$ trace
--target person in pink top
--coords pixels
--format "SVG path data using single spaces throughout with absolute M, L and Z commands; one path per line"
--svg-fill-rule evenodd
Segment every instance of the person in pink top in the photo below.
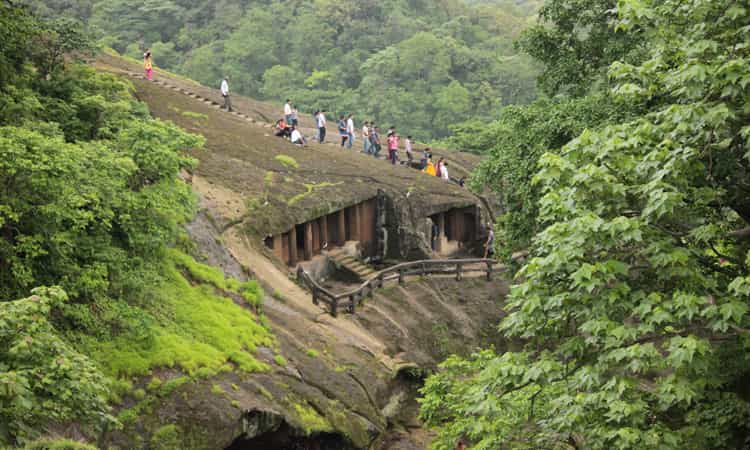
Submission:
M 395 131 L 391 131 L 388 136 L 388 142 L 389 158 L 394 166 L 395 164 L 396 166 L 398 148 L 399 144 L 399 140 L 398 136 Z

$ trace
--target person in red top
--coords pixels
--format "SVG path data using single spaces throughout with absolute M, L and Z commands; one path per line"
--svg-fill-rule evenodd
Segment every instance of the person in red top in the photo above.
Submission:
M 389 158 L 394 166 L 395 164 L 396 166 L 398 148 L 399 144 L 399 139 L 397 134 L 395 131 L 391 131 L 388 136 L 388 142 Z
M 279 119 L 277 123 L 275 131 L 275 136 L 280 137 L 287 138 L 291 138 L 291 129 L 288 125 L 283 119 Z

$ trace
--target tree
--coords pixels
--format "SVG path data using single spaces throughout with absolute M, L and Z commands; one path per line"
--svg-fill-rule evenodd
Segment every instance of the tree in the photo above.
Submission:
M 562 92 L 580 95 L 590 91 L 592 86 L 605 80 L 606 69 L 612 62 L 625 59 L 636 61 L 640 57 L 642 38 L 639 28 L 615 28 L 617 2 L 613 0 L 547 0 L 539 11 L 540 23 L 531 27 L 522 34 L 519 45 L 523 50 L 544 64 L 544 68 L 539 78 L 539 83 L 543 91 L 550 95 Z
M 41 428 L 55 423 L 60 424 L 75 420 L 87 426 L 97 427 L 114 420 L 108 413 L 107 399 L 109 394 L 106 379 L 93 362 L 76 351 L 59 336 L 48 320 L 51 310 L 67 300 L 66 294 L 59 288 L 38 288 L 32 291 L 32 296 L 21 300 L 0 302 L 0 446 L 23 444 L 39 436 Z
M 507 337 L 523 341 L 523 349 L 500 355 L 488 350 L 468 360 L 450 359 L 442 372 L 425 383 L 422 416 L 429 424 L 442 426 L 436 448 L 443 448 L 459 435 L 467 435 L 477 449 L 501 447 L 671 449 L 738 448 L 750 445 L 750 403 L 742 390 L 750 370 L 747 346 L 750 341 L 750 247 L 747 211 L 750 164 L 749 140 L 750 28 L 749 10 L 730 1 L 695 0 L 687 7 L 682 1 L 668 0 L 650 6 L 633 0 L 620 2 L 618 25 L 628 32 L 637 26 L 648 40 L 649 52 L 642 64 L 614 63 L 610 70 L 616 95 L 649 105 L 649 111 L 634 119 L 593 131 L 586 130 L 560 152 L 543 155 L 535 181 L 543 193 L 538 218 L 542 230 L 534 237 L 530 260 L 521 270 L 506 304 L 509 313 L 500 326 Z

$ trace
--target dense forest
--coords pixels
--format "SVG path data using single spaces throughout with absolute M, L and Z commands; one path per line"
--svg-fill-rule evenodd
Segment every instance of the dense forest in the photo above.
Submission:
M 750 447 L 750 399 L 746 383 L 750 373 L 750 33 L 750 9 L 730 0 L 659 1 L 548 0 L 539 13 L 544 23 L 532 27 L 521 36 L 521 46 L 543 64 L 538 84 L 546 96 L 526 106 L 505 107 L 491 124 L 479 120 L 456 125 L 447 143 L 488 155 L 474 177 L 474 186 L 489 186 L 502 195 L 507 210 L 498 223 L 499 250 L 507 256 L 514 250 L 529 249 L 531 258 L 516 272 L 516 280 L 505 305 L 508 315 L 500 324 L 501 331 L 518 346 L 516 351 L 484 350 L 467 359 L 450 357 L 423 388 L 421 417 L 441 434 L 433 448 L 448 450 L 461 438 L 473 449 L 524 448 L 657 449 L 726 449 Z
M 217 86 L 223 76 L 229 75 L 234 92 L 280 102 L 290 97 L 305 113 L 321 108 L 336 113 L 354 113 L 359 120 L 370 118 L 424 140 L 447 135 L 449 125 L 478 115 L 489 119 L 505 104 L 529 102 L 535 95 L 535 69 L 529 57 L 519 54 L 512 44 L 533 13 L 535 2 L 473 2 L 472 6 L 460 0 L 369 0 L 261 1 L 165 0 L 161 1 L 65 0 L 46 1 L 28 0 L 43 15 L 70 14 L 90 25 L 102 43 L 139 60 L 145 48 L 150 47 L 157 65 L 182 74 L 210 86 Z

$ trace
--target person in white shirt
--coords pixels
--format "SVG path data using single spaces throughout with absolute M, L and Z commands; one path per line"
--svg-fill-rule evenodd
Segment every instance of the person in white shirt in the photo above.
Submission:
M 292 104 L 290 99 L 287 99 L 285 104 L 284 107 L 284 114 L 285 122 L 288 124 L 292 124 Z
M 411 165 L 413 158 L 412 136 L 408 135 L 406 140 L 405 143 L 405 149 L 408 160 L 408 164 Z
M 441 171 L 440 175 L 442 179 L 446 181 L 450 181 L 448 170 L 447 165 L 448 167 L 448 165 L 447 161 L 442 163 L 440 170 Z
M 348 117 L 347 122 L 347 130 L 348 138 L 346 146 L 349 149 L 353 148 L 352 147 L 355 135 L 354 134 L 354 125 L 353 116 L 351 113 Z
M 304 138 L 298 129 L 294 126 L 292 126 L 291 138 L 291 142 L 294 144 L 302 146 L 306 146 L 306 142 Z
M 362 128 L 363 146 L 363 151 L 365 154 L 369 154 L 371 150 L 370 135 L 369 122 L 365 121 Z
M 325 111 L 320 111 L 317 117 L 317 124 L 319 131 L 319 141 L 320 143 L 324 143 L 326 134 L 326 124 Z
M 232 108 L 229 93 L 228 76 L 225 76 L 221 84 L 221 93 L 224 99 L 224 104 L 223 108 L 228 112 L 232 112 Z

